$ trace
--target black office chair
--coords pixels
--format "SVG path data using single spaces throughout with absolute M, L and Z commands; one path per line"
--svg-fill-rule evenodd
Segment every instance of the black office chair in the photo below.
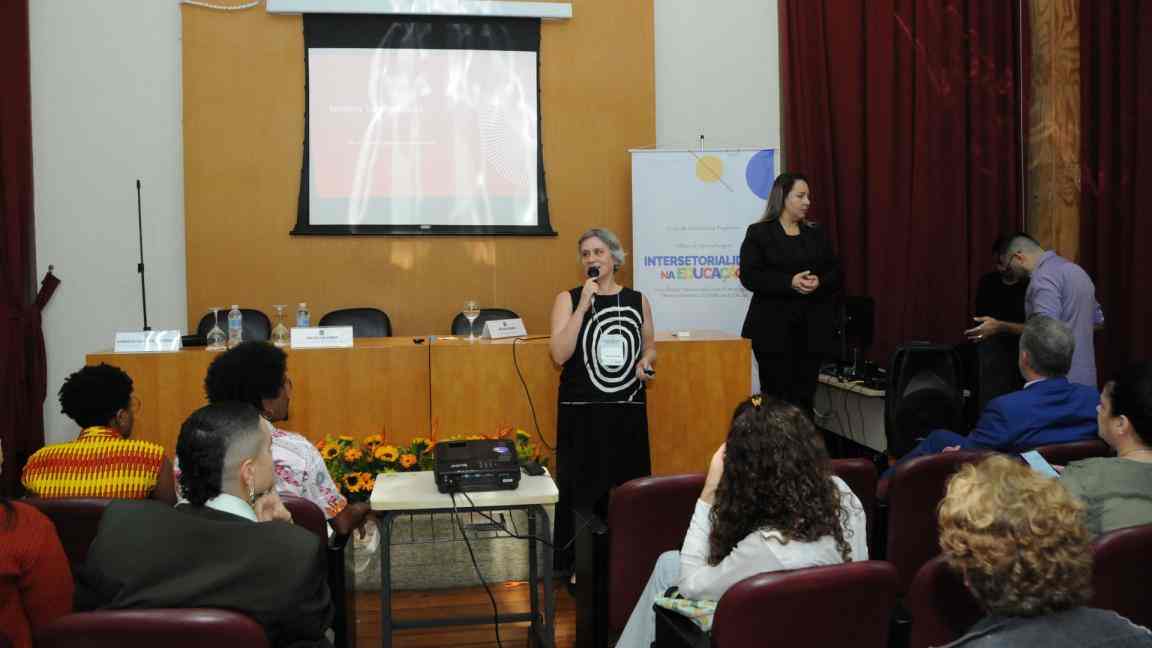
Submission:
M 271 332 L 271 325 L 268 316 L 259 310 L 242 308 L 243 341 L 269 341 Z M 198 336 L 206 336 L 214 324 L 213 314 L 208 313 L 199 322 L 197 329 Z M 227 335 L 227 318 L 229 309 L 221 309 L 219 313 L 219 327 Z
M 320 319 L 319 326 L 353 326 L 353 338 L 372 337 L 392 337 L 392 329 L 389 316 L 382 310 L 370 307 L 340 309 L 329 312 Z
M 473 325 L 477 338 L 483 329 L 485 322 L 493 320 L 513 319 L 520 318 L 518 314 L 511 310 L 502 308 L 483 308 Z M 469 324 L 463 313 L 458 313 L 454 318 L 451 325 L 451 331 L 452 335 L 468 335 L 470 331 Z

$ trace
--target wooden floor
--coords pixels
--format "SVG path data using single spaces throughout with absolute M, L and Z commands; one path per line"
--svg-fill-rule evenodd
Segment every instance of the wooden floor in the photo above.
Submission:
M 401 591 L 393 594 L 394 613 L 397 618 L 412 619 L 445 618 L 455 616 L 477 616 L 492 615 L 491 601 L 482 587 L 443 590 Z M 493 624 L 487 625 L 405 630 L 394 633 L 393 644 L 394 648 L 497 648 Z M 357 648 L 372 648 L 380 645 L 380 603 L 378 591 L 358 592 L 356 599 Z M 575 603 L 559 581 L 556 590 L 556 648 L 569 648 L 575 644 Z M 492 591 L 501 613 L 529 612 L 529 589 L 524 581 L 492 584 Z M 528 646 L 529 623 L 500 623 L 501 644 L 506 648 L 520 648 Z

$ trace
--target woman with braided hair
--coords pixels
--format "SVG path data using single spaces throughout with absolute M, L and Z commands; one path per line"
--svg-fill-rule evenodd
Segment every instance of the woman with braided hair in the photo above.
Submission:
M 653 602 L 670 587 L 677 586 L 679 596 L 698 601 L 718 601 L 733 584 L 758 573 L 867 560 L 866 519 L 862 504 L 841 479 L 832 474 L 831 462 L 810 420 L 796 406 L 759 394 L 741 403 L 735 411 L 726 443 L 715 452 L 681 550 L 662 553 L 618 643 L 618 648 L 648 647 L 655 638 Z

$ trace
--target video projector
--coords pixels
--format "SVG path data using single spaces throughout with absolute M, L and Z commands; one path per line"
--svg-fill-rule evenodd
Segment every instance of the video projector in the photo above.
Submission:
M 472 492 L 517 489 L 520 481 L 520 469 L 514 442 L 507 440 L 463 440 L 437 443 L 434 449 L 435 462 L 434 475 L 438 491 L 442 493 L 466 491 Z

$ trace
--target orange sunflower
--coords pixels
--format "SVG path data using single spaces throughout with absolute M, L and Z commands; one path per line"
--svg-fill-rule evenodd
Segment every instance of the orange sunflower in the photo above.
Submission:
M 395 462 L 399 455 L 399 451 L 394 445 L 383 445 L 376 448 L 373 453 L 375 459 L 387 462 Z
M 373 475 L 367 472 L 363 472 L 358 475 L 360 475 L 361 483 L 363 492 L 369 492 L 373 491 L 375 481 Z
M 403 454 L 400 458 L 400 463 L 402 467 L 406 469 L 410 468 L 417 463 L 417 459 L 416 455 L 412 454 Z
M 377 447 L 383 443 L 383 439 L 381 435 L 376 434 L 364 437 L 363 442 L 364 446 L 372 450 L 373 450 Z
M 348 449 L 344 451 L 344 460 L 350 463 L 353 463 L 359 460 L 363 457 L 363 452 L 359 449 L 354 447 Z

